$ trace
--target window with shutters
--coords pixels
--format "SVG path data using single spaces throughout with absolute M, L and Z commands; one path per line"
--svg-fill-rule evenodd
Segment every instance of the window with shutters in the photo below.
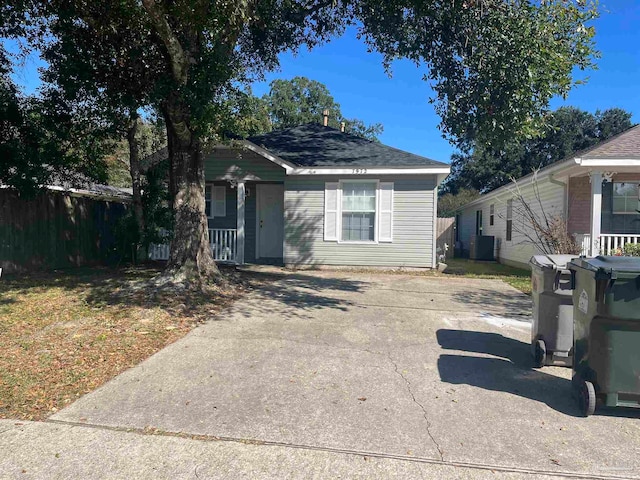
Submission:
M 226 187 L 223 185 L 210 185 L 205 186 L 205 212 L 207 217 L 211 219 L 218 217 L 226 217 Z
M 374 180 L 344 180 L 337 182 L 326 182 L 325 187 L 325 226 L 324 237 L 325 241 L 365 243 L 392 242 L 393 232 L 393 183 Z
M 490 206 L 490 213 L 489 222 L 490 226 L 494 226 L 494 222 L 495 206 L 496 205 L 492 204 Z

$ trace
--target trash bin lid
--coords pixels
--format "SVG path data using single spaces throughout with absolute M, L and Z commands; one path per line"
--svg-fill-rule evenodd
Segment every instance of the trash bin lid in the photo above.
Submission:
M 602 274 L 609 274 L 613 272 L 617 272 L 640 275 L 640 257 L 616 256 L 598 256 L 594 258 L 587 258 L 581 257 L 576 259 L 571 262 L 571 265 L 574 266 Z
M 567 268 L 567 264 L 574 259 L 578 258 L 578 255 L 562 254 L 556 254 L 552 255 L 536 255 L 531 257 L 530 263 L 541 268 L 547 268 L 555 270 L 564 270 Z

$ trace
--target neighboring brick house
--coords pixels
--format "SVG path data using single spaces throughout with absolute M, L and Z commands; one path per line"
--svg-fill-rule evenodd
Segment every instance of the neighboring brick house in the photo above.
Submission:
M 552 164 L 539 171 L 536 176 L 536 187 L 539 192 L 540 202 L 535 198 L 533 182 L 534 176 L 528 175 L 519 179 L 516 183 L 524 197 L 531 200 L 530 204 L 538 211 L 544 210 L 545 214 L 563 216 L 567 221 L 567 230 L 581 243 L 583 255 L 614 254 L 627 243 L 640 243 L 640 126 L 635 126 L 626 131 L 574 156 Z M 499 261 L 520 266 L 526 265 L 530 257 L 539 251 L 511 226 L 520 219 L 513 218 L 513 209 L 508 205 L 516 185 L 509 184 L 484 195 L 462 207 L 456 220 L 456 238 L 468 252 L 470 237 L 476 234 L 491 235 L 496 238 L 496 256 Z

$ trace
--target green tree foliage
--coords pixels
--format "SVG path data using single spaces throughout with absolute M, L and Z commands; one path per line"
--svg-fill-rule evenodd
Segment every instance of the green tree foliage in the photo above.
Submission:
M 551 0 L 543 2 L 500 0 L 436 1 L 410 0 L 357 1 L 355 14 L 364 24 L 360 34 L 372 48 L 384 54 L 384 65 L 390 70 L 393 61 L 399 58 L 410 59 L 420 67 L 427 67 L 423 78 L 434 87 L 435 97 L 431 100 L 441 119 L 441 131 L 465 152 L 479 143 L 495 149 L 511 138 L 537 134 L 544 123 L 549 101 L 556 96 L 564 97 L 579 80 L 574 80 L 572 73 L 592 67 L 596 54 L 593 39 L 595 31 L 590 22 L 598 16 L 596 2 L 581 0 Z
M 112 147 L 105 157 L 109 185 L 120 187 L 131 187 L 132 181 L 130 173 L 130 155 L 129 146 L 127 140 L 119 136 L 114 139 L 110 140 Z M 157 118 L 152 116 L 146 116 L 140 123 L 136 139 L 138 143 L 140 159 L 143 159 L 165 147 L 167 143 L 166 138 L 166 128 L 163 123 L 161 118 Z
M 101 160 L 107 146 L 104 142 L 107 132 L 99 129 L 93 123 L 93 111 L 89 108 L 79 111 L 63 99 L 55 89 L 44 90 L 40 97 L 22 95 L 10 78 L 9 62 L 5 53 L 0 50 L 0 184 L 12 186 L 25 195 L 34 195 L 42 186 L 55 183 L 81 184 L 91 180 L 103 181 L 106 177 L 105 165 Z
M 386 68 L 397 58 L 407 58 L 425 68 L 425 78 L 437 91 L 433 103 L 442 119 L 441 130 L 462 148 L 482 144 L 496 149 L 509 137 L 536 132 L 551 97 L 566 94 L 575 83 L 571 72 L 589 67 L 593 60 L 593 28 L 587 23 L 597 15 L 592 3 L 577 0 L 553 0 L 542 2 L 501 0 L 437 1 L 409 0 L 349 0 L 345 1 L 293 0 L 230 1 L 226 0 L 105 0 L 93 3 L 83 0 L 33 0 L 0 7 L 0 32 L 11 37 L 26 33 L 32 44 L 45 50 L 61 48 L 64 53 L 58 56 L 73 75 L 79 56 L 112 68 L 89 69 L 97 84 L 112 85 L 122 78 L 125 96 L 110 88 L 99 90 L 109 97 L 109 105 L 127 106 L 127 98 L 133 99 L 135 106 L 150 106 L 159 109 L 166 123 L 170 163 L 170 186 L 175 218 L 175 231 L 168 271 L 176 279 L 201 281 L 218 273 L 209 251 L 204 206 L 204 169 L 202 151 L 206 144 L 218 140 L 229 97 L 242 85 L 277 67 L 279 53 L 296 50 L 303 45 L 312 48 L 343 32 L 347 24 L 359 24 L 359 34 L 372 48 L 383 54 Z M 143 79 L 140 90 L 127 88 L 126 82 Z
M 340 105 L 336 102 L 326 85 L 314 80 L 299 76 L 288 80 L 278 79 L 270 82 L 270 92 L 262 97 L 266 105 L 273 130 L 278 130 L 308 123 L 323 124 L 323 114 L 324 110 L 329 110 L 329 127 L 340 128 L 342 122 L 345 122 L 345 132 L 361 137 L 376 141 L 383 130 L 382 124 L 378 123 L 368 125 L 356 118 L 348 119 L 343 116 Z
M 445 193 L 439 196 L 438 201 L 438 217 L 445 218 L 450 217 L 454 217 L 460 207 L 474 200 L 480 196 L 480 194 L 477 190 L 465 189 L 464 188 L 459 190 L 456 194 L 449 193 Z
M 574 107 L 562 107 L 549 115 L 547 126 L 542 135 L 534 138 L 514 139 L 504 144 L 502 149 L 496 150 L 480 145 L 469 154 L 457 153 L 452 156 L 452 171 L 443 188 L 444 193 L 455 193 L 466 188 L 487 192 L 506 184 L 515 178 L 519 178 L 540 168 L 569 157 L 577 152 L 591 147 L 604 140 L 622 132 L 631 127 L 631 113 L 618 108 L 613 108 L 603 111 L 597 111 L 593 114 Z

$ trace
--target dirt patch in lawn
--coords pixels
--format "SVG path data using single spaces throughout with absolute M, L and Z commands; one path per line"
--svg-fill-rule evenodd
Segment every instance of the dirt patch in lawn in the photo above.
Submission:
M 200 322 L 208 319 L 252 288 L 250 277 L 230 269 L 223 272 L 229 282 L 223 287 L 211 287 L 203 292 L 169 292 L 152 287 L 148 280 L 158 274 L 159 269 L 144 267 L 114 269 L 83 269 L 22 276 L 7 276 L 0 279 L 0 418 L 41 419 L 48 416 L 183 336 Z

